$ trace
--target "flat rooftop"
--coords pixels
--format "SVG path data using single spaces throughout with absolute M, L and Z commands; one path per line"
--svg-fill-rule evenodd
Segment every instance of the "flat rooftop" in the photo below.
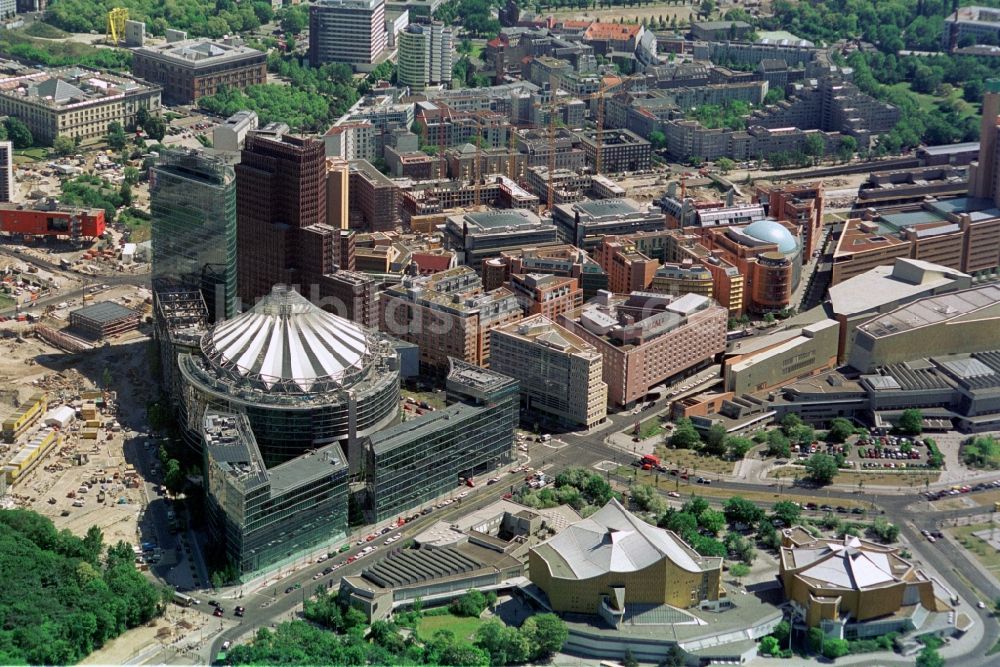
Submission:
M 829 296 L 834 312 L 843 315 L 852 315 L 876 309 L 883 305 L 900 302 L 917 295 L 938 292 L 949 285 L 962 284 L 971 279 L 968 275 L 956 270 L 927 262 L 905 258 L 897 258 L 893 266 L 879 266 L 829 288 Z
M 268 470 L 268 476 L 271 483 L 272 495 L 278 495 L 286 492 L 291 489 L 311 482 L 319 478 L 328 476 L 335 472 L 346 471 L 348 467 L 345 456 L 339 444 L 334 443 L 309 452 L 287 462 L 283 463 Z
M 140 317 L 138 312 L 110 301 L 103 301 L 80 308 L 71 312 L 71 315 L 87 319 L 99 324 L 105 324 L 114 322 L 131 317 Z
M 546 222 L 551 226 L 551 221 L 544 221 L 537 215 L 528 210 L 518 209 L 502 210 L 467 213 L 460 216 L 472 231 L 476 230 L 486 232 L 502 231 L 513 228 L 531 226 L 539 226 Z
M 169 61 L 173 63 L 187 66 L 204 67 L 242 60 L 256 56 L 265 56 L 263 52 L 245 45 L 239 41 L 229 41 L 200 38 L 151 46 L 147 46 L 136 49 L 137 53 Z
M 498 328 L 495 330 L 519 339 L 556 350 L 564 354 L 581 354 L 589 357 L 598 356 L 596 348 L 575 334 L 557 324 L 543 315 L 539 314 Z
M 581 222 L 587 222 L 584 217 L 595 219 L 604 219 L 618 216 L 629 217 L 643 216 L 648 213 L 637 201 L 628 198 L 593 200 L 584 200 L 568 204 L 558 205 L 572 217 L 578 211 L 581 216 Z

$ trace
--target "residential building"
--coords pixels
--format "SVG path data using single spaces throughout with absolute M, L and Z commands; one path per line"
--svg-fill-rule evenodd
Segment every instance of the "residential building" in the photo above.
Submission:
M 602 237 L 607 235 L 622 236 L 642 231 L 657 231 L 665 228 L 665 216 L 653 206 L 643 206 L 631 199 L 607 199 L 605 200 L 586 200 L 568 204 L 556 205 L 553 209 L 553 218 L 560 237 L 564 242 L 589 251 L 599 247 Z
M 858 639 L 918 629 L 933 617 L 955 612 L 946 598 L 949 592 L 933 578 L 901 556 L 897 548 L 879 544 L 848 535 L 840 539 L 814 538 L 806 529 L 798 526 L 782 530 L 782 545 L 779 556 L 779 576 L 793 613 L 793 625 L 797 628 L 820 628 L 828 639 Z
M 202 97 L 214 95 L 222 87 L 241 90 L 253 85 L 266 84 L 267 69 L 265 53 L 247 46 L 237 36 L 218 40 L 200 38 L 141 47 L 133 50 L 131 71 L 136 77 L 161 85 L 164 102 L 168 104 L 190 104 Z
M 599 291 L 608 289 L 608 276 L 601 266 L 584 251 L 570 245 L 551 245 L 536 248 L 530 247 L 501 252 L 499 257 L 485 260 L 482 265 L 484 288 L 490 290 L 506 284 L 512 274 L 546 274 L 576 278 L 582 290 L 584 298 L 592 298 Z
M 378 302 L 380 329 L 395 337 L 419 346 L 422 372 L 442 374 L 448 370 L 450 358 L 486 367 L 489 363 L 490 353 L 489 330 L 498 326 L 522 319 L 522 309 L 516 297 L 509 289 L 502 287 L 486 292 L 479 277 L 470 267 L 461 266 L 427 276 L 404 276 L 402 283 L 388 288 L 382 293 Z
M 397 79 L 399 86 L 409 86 L 413 91 L 418 91 L 432 84 L 449 84 L 452 78 L 453 54 L 453 41 L 452 30 L 439 22 L 428 24 L 410 24 L 399 36 L 398 72 Z
M 514 293 L 526 315 L 541 314 L 554 320 L 559 315 L 579 308 L 583 302 L 583 293 L 576 278 L 565 277 L 546 274 L 511 274 L 507 287 Z
M 368 120 L 339 121 L 327 130 L 323 137 L 327 157 L 349 160 L 373 160 L 380 156 L 383 131 Z
M 211 539 L 235 568 L 241 580 L 251 579 L 263 572 L 289 563 L 311 549 L 326 551 L 335 547 L 334 541 L 343 539 L 347 530 L 348 465 L 340 445 L 335 443 L 323 446 L 295 459 L 268 468 L 258 446 L 249 420 L 245 414 L 205 413 L 202 429 L 206 496 L 206 513 Z
M 369 72 L 376 67 L 384 56 L 387 43 L 385 20 L 385 0 L 323 0 L 311 4 L 309 12 L 309 63 L 314 67 L 329 63 L 343 63 L 351 65 L 358 72 Z
M 659 262 L 640 253 L 628 239 L 605 235 L 593 255 L 608 275 L 609 290 L 614 293 L 630 293 L 634 291 L 642 291 L 650 286 L 659 267 Z
M 557 243 L 557 229 L 551 222 L 526 209 L 510 209 L 466 213 L 449 216 L 444 230 L 446 247 L 456 252 L 459 262 L 478 269 L 484 260 L 507 250 Z
M 399 190 L 396 184 L 379 171 L 370 163 L 364 160 L 350 161 L 349 176 L 349 212 L 351 228 L 370 232 L 395 230 L 399 223 Z
M 657 268 L 648 291 L 673 295 L 679 295 L 690 293 L 712 298 L 713 294 L 713 277 L 711 271 L 690 259 L 686 259 L 681 262 L 668 263 Z
M 743 21 L 723 21 L 706 21 L 691 23 L 690 35 L 696 40 L 709 42 L 724 41 L 741 41 L 753 31 L 753 26 Z
M 665 295 L 641 292 L 618 296 L 602 291 L 594 301 L 573 312 L 560 316 L 559 323 L 594 346 L 603 357 L 603 377 L 608 386 L 608 400 L 613 405 L 627 407 L 642 399 L 653 386 L 708 363 L 725 349 L 728 313 L 726 309 L 701 296 L 690 294 L 675 298 Z
M 161 106 L 161 88 L 126 76 L 117 76 L 78 67 L 69 67 L 0 78 L 0 114 L 16 117 L 26 124 L 36 142 L 49 145 L 60 135 L 83 141 L 107 137 L 110 123 L 116 122 L 125 127 L 133 127 L 139 110 L 159 115 Z
M 150 171 L 150 211 L 152 219 L 152 278 L 154 290 L 169 288 L 190 288 L 200 290 L 212 321 L 232 318 L 238 311 L 240 295 L 237 286 L 237 187 L 234 169 L 225 158 L 200 151 L 167 149 L 163 151 Z
M 255 112 L 245 110 L 237 112 L 221 123 L 213 128 L 212 141 L 213 148 L 222 151 L 238 152 L 243 148 L 247 132 L 258 129 L 259 119 Z
M 650 168 L 652 151 L 650 142 L 631 131 L 624 129 L 604 130 L 600 142 L 600 165 L 597 160 L 598 150 L 598 142 L 594 131 L 586 131 L 577 133 L 579 143 L 584 152 L 586 163 L 598 173 L 612 173 L 645 171 Z
M 367 489 L 371 521 L 377 522 L 392 518 L 453 490 L 457 483 L 489 477 L 514 461 L 514 435 L 518 420 L 518 381 L 502 374 L 451 358 L 447 367 L 446 388 L 451 405 L 373 434 L 365 440 Z
M 528 422 L 538 418 L 552 420 L 558 424 L 578 428 L 594 428 L 606 418 L 608 389 L 602 378 L 602 358 L 595 348 L 581 338 L 555 323 L 549 316 L 538 314 L 491 331 L 491 369 L 518 380 L 520 391 L 522 412 Z

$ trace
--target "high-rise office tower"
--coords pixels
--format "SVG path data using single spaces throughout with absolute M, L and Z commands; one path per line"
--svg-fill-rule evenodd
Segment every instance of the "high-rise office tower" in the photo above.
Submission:
M 452 80 L 453 59 L 452 55 L 453 39 L 452 30 L 439 22 L 429 24 L 410 24 L 399 37 L 398 73 L 397 78 L 399 84 L 408 86 L 412 89 L 419 90 L 431 84 L 448 83 Z
M 212 320 L 233 317 L 238 309 L 237 274 L 236 258 L 237 249 L 236 182 L 233 168 L 224 158 L 192 150 L 164 150 L 151 172 L 150 187 L 152 225 L 152 276 L 154 289 L 185 287 L 201 290 Z
M 8 202 L 12 201 L 15 188 L 12 165 L 13 149 L 11 141 L 2 141 L 0 144 L 0 202 Z
M 274 284 L 289 284 L 311 301 L 329 311 L 372 327 L 374 293 L 372 279 L 337 266 L 337 259 L 344 254 L 340 229 L 329 224 L 327 202 L 328 189 L 327 166 L 323 143 L 315 139 L 291 136 L 283 124 L 271 124 L 260 130 L 248 133 L 240 164 L 236 166 L 238 227 L 238 271 L 241 300 L 250 305 L 269 293 Z
M 983 99 L 980 136 L 980 146 L 978 160 L 971 165 L 969 176 L 969 196 L 973 198 L 982 198 L 1000 201 L 1000 189 L 997 184 L 1000 179 L 1000 169 L 998 163 L 998 134 L 1000 134 L 1000 79 L 990 79 L 986 81 Z
M 385 0 L 320 0 L 310 6 L 309 63 L 315 67 L 328 63 L 348 63 L 357 71 L 370 72 L 378 63 L 387 45 L 387 36 L 385 24 Z

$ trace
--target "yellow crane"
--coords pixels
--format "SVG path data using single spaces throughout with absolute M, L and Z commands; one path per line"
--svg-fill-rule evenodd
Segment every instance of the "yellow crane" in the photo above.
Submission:
M 127 8 L 117 7 L 109 11 L 107 19 L 107 33 L 106 37 L 108 42 L 117 46 L 125 39 L 125 25 L 129 15 Z

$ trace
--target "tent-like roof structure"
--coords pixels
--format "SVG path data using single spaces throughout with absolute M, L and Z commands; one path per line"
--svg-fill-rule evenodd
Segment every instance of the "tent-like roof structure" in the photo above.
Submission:
M 588 579 L 607 573 L 623 573 L 639 571 L 667 558 L 676 566 L 690 572 L 700 572 L 720 567 L 722 559 L 701 557 L 672 532 L 652 526 L 628 512 L 616 499 L 612 500 L 590 517 L 572 525 L 551 539 L 535 548 L 536 553 L 547 562 L 554 576 L 567 579 Z
M 290 288 L 277 284 L 271 292 L 250 310 L 217 326 L 202 339 L 202 349 L 217 371 L 236 379 L 246 380 L 264 389 L 295 393 L 323 391 L 352 384 L 351 379 L 365 369 L 372 357 L 373 344 L 369 335 L 362 327 L 346 319 L 324 311 Z
M 911 565 L 896 554 L 895 549 L 885 547 L 851 536 L 845 536 L 844 541 L 818 540 L 796 547 L 782 547 L 782 569 L 790 570 L 817 588 L 831 588 L 851 590 L 863 590 L 901 582 L 912 569 Z

